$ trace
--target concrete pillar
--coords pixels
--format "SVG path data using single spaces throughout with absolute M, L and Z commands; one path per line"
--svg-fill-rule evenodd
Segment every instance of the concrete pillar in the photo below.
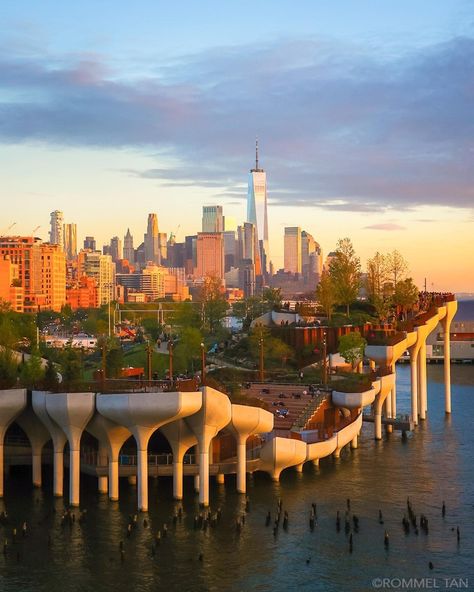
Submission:
M 119 464 L 117 459 L 109 458 L 109 477 L 108 482 L 109 489 L 108 491 L 110 501 L 118 501 L 119 497 Z
M 414 349 L 416 350 L 410 351 L 410 367 L 411 389 L 411 411 L 412 419 L 415 425 L 418 425 L 418 375 L 417 371 L 418 361 L 418 350 Z
M 136 486 L 137 484 L 137 475 L 129 475 L 127 479 L 129 484 L 133 486 Z
M 108 465 L 107 450 L 103 445 L 99 445 L 98 458 L 98 466 L 102 467 Z M 99 475 L 98 478 L 98 492 L 103 494 L 107 494 L 108 490 L 108 480 L 107 475 Z
M 391 392 L 390 392 L 387 397 L 385 401 L 385 414 L 386 418 L 392 418 L 392 405 Z M 392 433 L 393 429 L 391 425 L 386 425 L 386 432 L 388 433 Z
M 217 484 L 224 485 L 225 483 L 225 476 L 223 473 L 220 473 L 216 474 L 216 482 Z
M 237 445 L 237 491 L 240 493 L 246 493 L 246 442 L 247 438 L 239 438 Z
M 305 463 L 302 463 L 295 465 L 295 469 L 297 473 L 302 473 L 303 471 L 303 464 Z
M 333 457 L 337 459 L 341 458 L 340 457 L 341 448 L 337 447 L 334 451 L 333 453 Z
M 174 461 L 173 464 L 173 496 L 175 500 L 183 500 L 183 463 Z
M 54 446 L 53 463 L 53 493 L 54 497 L 63 497 L 64 479 L 64 454 L 63 450 L 64 446 L 63 444 L 63 448 Z
M 79 448 L 74 450 L 70 450 L 70 470 L 69 493 L 69 504 L 72 506 L 79 506 L 80 492 L 80 452 Z
M 445 413 L 451 413 L 451 364 L 450 341 L 450 329 L 452 320 L 457 310 L 457 301 L 446 302 L 446 314 L 442 322 L 444 345 L 444 372 L 445 394 Z
M 196 493 L 199 493 L 200 487 L 200 476 L 199 474 L 195 474 L 194 477 L 193 482 L 194 480 L 194 489 Z
M 351 448 L 353 449 L 357 449 L 358 447 L 358 435 L 355 435 L 351 442 Z
M 40 488 L 42 484 L 42 446 L 39 450 L 32 447 L 32 481 L 34 487 Z
M 141 449 L 137 449 L 137 485 L 138 507 L 139 511 L 148 512 L 148 453 L 147 448 Z
M 20 413 L 22 412 L 26 405 L 26 389 L 12 389 L 8 390 L 2 390 L 0 397 L 0 497 L 3 497 L 4 491 L 4 437 L 9 426 Z
M 419 415 L 421 420 L 426 420 L 427 402 L 427 391 L 426 368 L 426 342 L 424 338 L 421 344 L 418 358 L 419 380 Z
M 391 392 L 391 397 L 392 417 L 396 419 L 397 413 L 397 396 L 396 379 L 395 382 Z M 396 366 L 395 361 L 392 365 L 392 371 L 396 376 Z
M 209 448 L 205 448 L 204 450 L 199 452 L 199 482 L 200 486 L 199 491 L 199 503 L 203 506 L 209 506 Z
M 312 461 L 314 466 L 319 468 L 320 461 L 319 457 L 318 459 L 315 459 Z

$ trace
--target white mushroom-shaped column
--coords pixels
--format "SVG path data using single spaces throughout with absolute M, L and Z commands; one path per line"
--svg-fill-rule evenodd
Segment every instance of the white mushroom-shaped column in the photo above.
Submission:
M 201 398 L 198 392 L 168 392 L 166 393 L 147 393 L 101 394 L 97 396 L 97 409 L 101 415 L 118 424 L 127 427 L 134 437 L 137 444 L 137 475 L 138 509 L 142 511 L 148 511 L 148 443 L 151 436 L 156 430 L 165 424 L 187 416 L 197 412 L 201 406 Z
M 274 481 L 278 481 L 283 470 L 288 467 L 301 465 L 307 459 L 307 447 L 306 443 L 300 440 L 287 438 L 276 437 L 265 443 L 261 450 L 260 457 L 260 468 L 269 473 Z
M 382 440 L 382 407 L 384 402 L 391 391 L 395 383 L 395 374 L 388 374 L 390 375 L 383 376 L 373 383 L 373 386 L 377 389 L 380 387 L 374 401 L 374 436 L 376 440 Z
M 99 458 L 101 450 L 106 449 L 108 457 L 108 493 L 110 501 L 118 501 L 119 497 L 119 454 L 122 447 L 126 440 L 132 435 L 129 429 L 115 423 L 99 413 L 95 413 L 88 425 L 86 430 L 99 440 Z M 99 484 L 99 491 L 103 487 Z
M 231 421 L 227 428 L 236 438 L 237 446 L 237 491 L 240 493 L 246 493 L 246 444 L 249 436 L 255 434 L 272 432 L 274 424 L 274 418 L 273 414 L 261 408 L 235 404 L 231 404 L 231 410 L 232 416 Z
M 440 316 L 443 331 L 444 343 L 444 373 L 445 395 L 445 413 L 451 413 L 451 379 L 450 366 L 451 362 L 450 347 L 450 331 L 451 323 L 456 313 L 458 305 L 456 301 L 449 301 L 445 303 L 446 312 L 443 317 L 440 313 Z
M 46 406 L 46 398 L 50 395 L 46 392 L 42 391 L 33 391 L 32 396 L 32 403 L 33 411 L 50 434 L 53 444 L 53 495 L 57 497 L 63 497 L 64 468 L 64 447 L 67 440 L 66 434 L 63 431 L 48 414 Z
M 0 497 L 3 497 L 4 489 L 4 438 L 7 430 L 10 425 L 25 407 L 27 402 L 26 389 L 12 389 L 8 390 L 2 390 L 0 397 Z
M 32 482 L 35 487 L 41 487 L 42 483 L 42 451 L 44 446 L 51 437 L 48 431 L 35 414 L 31 407 L 27 407 L 21 414 L 16 421 L 26 434 L 30 442 L 32 453 Z
M 424 338 L 422 340 L 418 358 L 418 368 L 419 408 L 419 415 L 421 420 L 425 420 L 428 409 L 427 384 L 427 370 L 426 366 L 427 362 L 426 355 L 426 341 L 431 332 L 437 327 L 439 319 L 438 313 L 436 313 L 426 321 Z
M 197 438 L 182 418 L 176 421 L 165 425 L 159 429 L 167 439 L 171 447 L 173 455 L 173 493 L 174 499 L 179 500 L 183 499 L 183 458 L 187 451 L 198 443 Z M 201 393 L 195 393 L 201 397 Z
M 92 416 L 95 410 L 95 394 L 90 392 L 81 392 L 77 393 L 50 393 L 46 395 L 46 409 L 48 414 L 61 429 L 66 436 L 69 444 L 70 454 L 70 462 L 69 471 L 70 475 L 69 486 L 69 504 L 72 506 L 78 506 L 80 497 L 80 443 L 82 434 L 85 428 Z
M 186 422 L 196 437 L 198 442 L 199 456 L 199 501 L 201 505 L 209 506 L 209 452 L 211 443 L 213 439 L 219 431 L 228 425 L 231 419 L 231 404 L 229 398 L 224 394 L 210 387 L 203 387 L 201 391 L 202 393 L 202 406 L 199 412 L 187 418 Z

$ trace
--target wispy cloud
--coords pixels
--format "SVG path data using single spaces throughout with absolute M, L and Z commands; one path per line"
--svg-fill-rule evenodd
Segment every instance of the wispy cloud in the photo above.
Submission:
M 100 57 L 87 53 L 72 60 L 8 56 L 8 52 L 0 52 L 0 142 L 41 142 L 69 146 L 112 147 L 136 147 L 159 154 L 155 169 L 126 172 L 166 184 L 216 188 L 216 196 L 244 194 L 243 172 L 251 167 L 253 138 L 258 134 L 262 146 L 261 163 L 268 171 L 269 194 L 273 204 L 323 208 L 345 211 L 382 211 L 393 208 L 406 210 L 431 203 L 469 209 L 474 202 L 474 99 L 471 73 L 474 68 L 474 39 L 457 38 L 452 41 L 390 58 L 339 44 L 321 43 L 312 39 L 281 41 L 266 45 L 214 49 L 156 68 L 146 76 L 123 77 Z
M 366 229 L 376 230 L 389 231 L 405 230 L 405 227 L 395 223 L 379 223 L 377 224 L 370 225 L 363 227 Z

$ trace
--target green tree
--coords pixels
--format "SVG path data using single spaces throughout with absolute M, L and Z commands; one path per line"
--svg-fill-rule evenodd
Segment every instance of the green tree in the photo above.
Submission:
M 106 374 L 107 378 L 119 378 L 121 375 L 122 369 L 124 365 L 124 357 L 122 348 L 118 343 L 114 343 L 111 348 L 107 350 L 106 357 Z
M 339 353 L 347 363 L 351 364 L 351 368 L 354 369 L 359 362 L 363 360 L 364 353 L 367 342 L 360 334 L 359 332 L 352 332 L 340 337 L 339 342 Z
M 356 255 L 351 241 L 348 237 L 338 241 L 335 255 L 330 264 L 330 274 L 335 287 L 336 296 L 338 303 L 346 307 L 346 315 L 350 316 L 350 306 L 357 298 L 361 282 L 360 277 L 361 269 L 360 260 Z
M 254 360 L 258 360 L 260 353 L 260 343 L 263 339 L 263 349 L 265 365 L 283 365 L 290 359 L 294 359 L 294 351 L 290 346 L 280 339 L 272 337 L 271 333 L 268 328 L 259 324 L 252 330 L 249 340 L 249 344 L 250 352 Z
M 200 331 L 193 327 L 182 327 L 179 331 L 179 340 L 174 348 L 174 360 L 176 368 L 181 371 L 193 371 L 199 366 L 201 354 L 201 344 L 203 339 Z
M 281 288 L 276 288 L 268 287 L 264 288 L 262 296 L 262 301 L 266 310 L 279 310 L 282 305 L 282 299 Z
M 407 278 L 398 282 L 395 289 L 393 297 L 393 301 L 396 306 L 400 307 L 404 315 L 405 316 L 408 309 L 416 304 L 418 300 L 418 288 L 414 283 L 412 278 Z
M 330 322 L 334 307 L 337 302 L 335 286 L 332 278 L 328 271 L 324 270 L 319 283 L 316 289 L 316 299 L 322 308 L 328 319 Z
M 227 312 L 227 304 L 222 289 L 222 283 L 220 279 L 216 277 L 206 277 L 200 292 L 199 299 L 203 306 L 204 325 L 211 334 L 216 332 Z
M 266 311 L 265 305 L 262 299 L 256 296 L 253 296 L 234 302 L 232 306 L 232 311 L 234 316 L 242 321 L 244 331 L 248 329 L 252 321 L 262 315 Z
M 178 327 L 193 327 L 199 329 L 202 324 L 200 309 L 193 303 L 189 302 L 182 302 L 178 303 L 175 303 L 175 310 L 172 319 L 172 325 Z
M 16 384 L 17 380 L 17 372 L 18 364 L 15 362 L 13 352 L 5 347 L 0 347 L 0 388 L 11 388 Z
M 55 367 L 54 362 L 50 359 L 48 359 L 44 375 L 43 384 L 43 389 L 50 391 L 55 391 L 59 384 L 58 374 Z
M 44 374 L 39 353 L 36 349 L 34 349 L 28 359 L 23 362 L 20 369 L 20 380 L 23 385 L 27 387 L 37 387 L 43 378 Z
M 83 368 L 82 367 L 81 352 L 71 346 L 67 346 L 63 351 L 62 360 L 62 379 L 65 387 L 72 386 L 81 380 Z
M 393 291 L 396 291 L 397 286 L 399 282 L 405 279 L 408 272 L 408 264 L 404 258 L 398 250 L 395 250 L 387 256 L 388 262 L 388 271 L 390 280 L 393 286 Z

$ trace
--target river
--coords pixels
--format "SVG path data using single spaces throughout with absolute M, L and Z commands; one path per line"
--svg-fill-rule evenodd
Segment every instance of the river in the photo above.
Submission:
M 474 366 L 453 365 L 453 416 L 444 418 L 443 366 L 428 366 L 428 419 L 404 441 L 397 432 L 380 442 L 373 441 L 373 425 L 365 424 L 357 450 L 344 449 L 341 459 L 325 458 L 318 469 L 309 464 L 301 475 L 292 470 L 285 471 L 276 485 L 265 474 L 257 474 L 248 481 L 250 507 L 240 533 L 236 532 L 235 519 L 244 513 L 245 500 L 235 492 L 235 481 L 230 477 L 224 486 L 211 483 L 211 508 L 223 510 L 219 524 L 205 531 L 193 529 L 194 515 L 200 511 L 190 480 L 185 479 L 184 519 L 173 526 L 171 517 L 177 505 L 172 499 L 171 479 L 150 480 L 150 508 L 147 529 L 140 515 L 138 525 L 127 538 L 127 524 L 136 507 L 136 489 L 121 479 L 120 503 L 112 503 L 97 493 L 96 479 L 83 477 L 81 487 L 81 509 L 87 510 L 87 520 L 61 527 L 64 500 L 53 500 L 50 470 L 44 467 L 45 483 L 42 490 L 33 490 L 27 469 L 13 471 L 7 480 L 4 504 L 10 522 L 0 527 L 1 542 L 8 538 L 7 554 L 0 554 L 0 588 L 1 592 L 144 591 L 152 590 L 183 591 L 364 591 L 379 588 L 404 589 L 414 585 L 413 578 L 422 578 L 424 588 L 474 588 L 474 442 Z M 416 514 L 425 514 L 429 521 L 429 534 L 404 534 L 401 523 L 408 495 Z M 397 367 L 398 412 L 409 412 L 409 365 Z M 275 512 L 279 498 L 290 519 L 287 532 L 280 526 L 277 536 L 264 524 L 267 511 Z M 348 536 L 344 531 L 344 514 L 348 497 L 359 522 L 359 532 L 353 534 L 353 553 L 349 552 Z M 308 522 L 312 502 L 317 504 L 318 524 L 311 533 Z M 155 545 L 155 533 L 168 523 L 168 535 Z M 336 531 L 336 510 L 342 512 L 341 532 Z M 23 521 L 29 525 L 26 538 L 20 533 Z M 389 534 L 389 548 L 384 547 L 384 530 Z M 16 542 L 12 541 L 12 528 L 18 528 Z M 443 500 L 446 504 L 446 517 L 440 515 Z M 123 561 L 118 547 L 122 539 L 124 551 Z M 383 526 L 378 520 L 379 509 L 383 515 Z M 455 529 L 460 526 L 459 545 Z

